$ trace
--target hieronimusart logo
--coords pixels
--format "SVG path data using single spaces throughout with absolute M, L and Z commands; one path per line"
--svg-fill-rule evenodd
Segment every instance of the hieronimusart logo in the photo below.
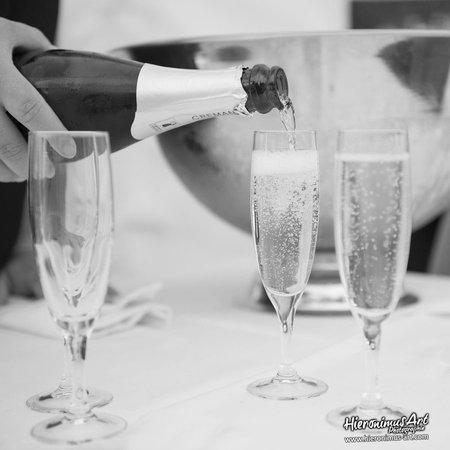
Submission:
M 390 441 L 421 440 L 428 440 L 430 435 L 423 433 L 429 424 L 430 418 L 429 413 L 425 413 L 423 416 L 419 416 L 415 411 L 407 416 L 403 416 L 397 419 L 387 419 L 386 417 L 367 419 L 362 419 L 358 416 L 350 416 L 346 417 L 343 425 L 344 430 L 354 432 L 365 433 L 358 436 L 344 437 L 345 443 L 352 443 Z

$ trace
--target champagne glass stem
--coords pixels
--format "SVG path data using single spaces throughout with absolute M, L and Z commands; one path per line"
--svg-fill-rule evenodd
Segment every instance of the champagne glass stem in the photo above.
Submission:
M 80 417 L 89 415 L 91 407 L 87 401 L 86 383 L 85 374 L 85 365 L 87 338 L 87 333 L 83 332 L 75 332 L 71 329 L 67 336 L 68 346 L 70 353 L 70 368 L 72 387 L 72 398 L 70 408 L 70 416 Z
M 293 367 L 292 350 L 292 339 L 293 327 L 298 296 L 292 296 L 289 302 L 284 299 L 276 299 L 277 308 L 277 313 L 281 326 L 281 361 L 277 373 L 277 378 L 283 380 L 283 379 L 290 380 L 294 378 L 298 378 L 297 370 Z
M 63 334 L 64 360 L 63 372 L 62 373 L 58 389 L 63 392 L 69 392 L 71 388 L 70 370 L 71 352 L 69 344 L 69 338 L 68 334 L 64 333 Z
M 379 363 L 379 350 L 381 334 L 381 322 L 366 318 L 365 317 L 363 324 L 363 331 L 365 340 L 366 374 L 366 387 L 365 391 L 362 395 L 361 402 L 361 407 L 365 409 L 375 410 L 383 407 L 382 397 L 379 390 L 379 377 L 378 373 Z
M 292 342 L 293 320 L 294 313 L 293 315 L 292 311 L 286 321 L 281 321 L 281 362 L 279 366 L 277 374 L 278 378 L 291 378 L 296 375 L 296 371 L 293 367 L 292 362 Z

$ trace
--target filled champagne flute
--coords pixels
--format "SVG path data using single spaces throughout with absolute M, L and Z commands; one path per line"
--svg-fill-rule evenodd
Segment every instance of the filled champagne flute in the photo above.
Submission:
M 71 401 L 64 414 L 37 424 L 32 430 L 32 435 L 39 440 L 62 445 L 88 442 L 99 438 L 112 437 L 126 428 L 125 420 L 115 416 L 93 413 L 86 389 L 84 368 L 87 341 L 105 298 L 113 243 L 113 201 L 109 141 L 108 134 L 100 132 L 32 132 L 29 136 L 29 166 L 28 199 L 33 241 L 42 289 L 51 315 L 63 334 L 70 356 Z M 63 154 L 75 154 L 72 158 L 61 156 Z
M 251 172 L 251 212 L 253 236 L 255 245 L 260 276 L 268 296 L 275 309 L 281 325 L 281 363 L 275 376 L 252 383 L 247 388 L 250 393 L 260 397 L 279 400 L 291 400 L 316 396 L 321 394 L 327 390 L 327 385 L 322 381 L 301 377 L 294 368 L 290 350 L 295 313 L 309 278 L 315 250 L 319 216 L 319 186 L 318 163 L 315 135 L 313 131 L 255 131 L 254 138 Z
M 405 410 L 385 404 L 380 393 L 378 383 L 378 357 L 382 322 L 388 318 L 396 306 L 400 296 L 407 266 L 411 231 L 411 192 L 410 160 L 407 131 L 402 130 L 350 130 L 340 132 L 336 157 L 335 188 L 335 235 L 337 259 L 341 278 L 352 313 L 362 329 L 366 356 L 366 388 L 358 405 L 340 408 L 329 413 L 327 417 L 330 423 L 342 427 L 347 416 L 358 416 L 362 419 L 396 419 L 406 414 Z

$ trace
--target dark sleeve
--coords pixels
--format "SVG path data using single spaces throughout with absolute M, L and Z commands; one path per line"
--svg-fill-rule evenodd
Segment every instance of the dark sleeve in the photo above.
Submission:
M 26 188 L 26 183 L 0 183 L 0 269 L 4 266 L 9 259 L 20 228 L 20 222 L 25 200 Z M 12 20 L 24 23 L 38 28 L 46 35 L 49 40 L 53 42 L 55 37 L 58 12 L 58 0 L 0 0 L 0 16 Z

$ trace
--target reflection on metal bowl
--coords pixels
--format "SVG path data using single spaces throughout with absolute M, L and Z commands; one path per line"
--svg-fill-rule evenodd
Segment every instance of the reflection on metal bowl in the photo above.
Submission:
M 317 130 L 321 177 L 321 204 L 318 249 L 312 280 L 316 278 L 321 266 L 324 272 L 336 270 L 335 263 L 330 255 L 333 250 L 333 166 L 338 130 L 346 128 L 404 128 L 409 131 L 413 178 L 413 227 L 418 228 L 447 208 L 450 189 L 450 164 L 449 160 L 450 136 L 450 90 L 448 86 L 450 54 L 450 32 L 397 30 L 393 31 L 358 31 L 204 38 L 149 44 L 122 49 L 117 54 L 145 62 L 174 67 L 206 69 L 261 63 L 282 66 L 288 76 L 290 95 L 295 107 L 298 128 Z M 282 129 L 279 116 L 275 110 L 264 116 L 256 115 L 250 120 L 237 117 L 225 117 L 195 123 L 160 135 L 160 141 L 170 164 L 189 189 L 210 209 L 230 223 L 245 230 L 250 231 L 249 202 L 249 179 L 253 129 Z

